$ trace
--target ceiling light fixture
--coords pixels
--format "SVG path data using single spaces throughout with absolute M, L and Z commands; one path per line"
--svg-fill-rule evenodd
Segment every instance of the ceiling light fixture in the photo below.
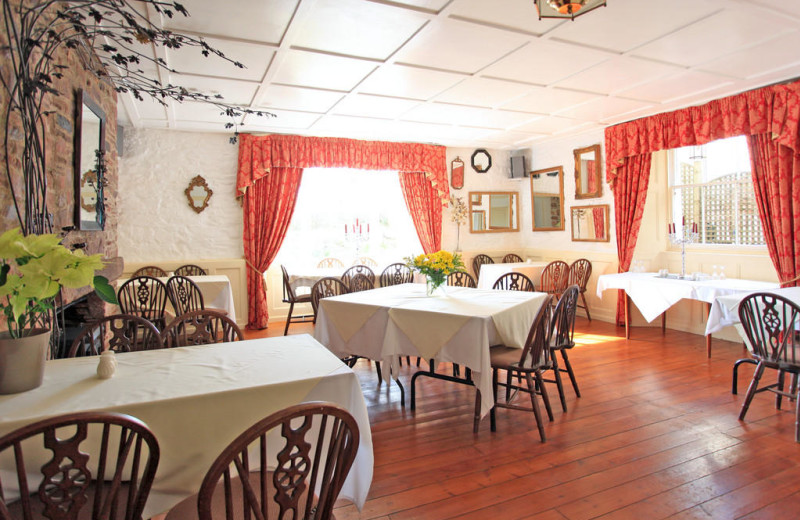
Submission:
M 597 8 L 606 5 L 606 0 L 534 0 L 539 14 L 539 19 L 546 18 L 571 19 L 572 21 L 577 16 L 584 14 Z

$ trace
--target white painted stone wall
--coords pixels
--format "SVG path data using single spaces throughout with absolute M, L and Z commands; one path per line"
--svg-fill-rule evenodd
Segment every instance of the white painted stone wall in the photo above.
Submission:
M 150 262 L 226 258 L 239 258 L 243 257 L 242 234 L 242 210 L 235 198 L 235 183 L 239 146 L 229 144 L 229 134 L 218 134 L 126 128 L 124 135 L 124 150 L 120 159 L 119 202 L 119 253 L 128 262 Z M 204 177 L 213 193 L 207 208 L 199 215 L 189 207 L 184 191 L 192 178 L 197 175 Z

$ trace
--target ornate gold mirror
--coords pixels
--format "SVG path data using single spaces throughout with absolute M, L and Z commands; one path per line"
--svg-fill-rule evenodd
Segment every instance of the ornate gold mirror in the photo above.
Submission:
M 532 209 L 532 227 L 534 231 L 564 230 L 563 181 L 563 167 L 559 166 L 546 169 L 534 171 L 530 173 L 531 185 Z
M 105 221 L 104 202 L 105 173 L 104 150 L 106 115 L 100 106 L 96 103 L 82 90 L 78 90 L 77 96 L 74 146 L 74 216 L 76 228 L 82 230 L 103 230 Z
M 518 194 L 514 192 L 469 192 L 470 232 L 475 233 L 508 232 L 519 231 Z
M 575 172 L 576 191 L 575 198 L 579 199 L 596 198 L 602 196 L 602 169 L 600 144 L 574 150 Z
M 193 178 L 186 189 L 185 194 L 188 200 L 189 205 L 196 213 L 200 213 L 208 206 L 210 198 L 213 194 L 213 192 L 208 186 L 204 178 L 198 175 Z
M 571 207 L 571 217 L 572 241 L 607 242 L 610 240 L 609 233 L 609 205 L 577 206 Z

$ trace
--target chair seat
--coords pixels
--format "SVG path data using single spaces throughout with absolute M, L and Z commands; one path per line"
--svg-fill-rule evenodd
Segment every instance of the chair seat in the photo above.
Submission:
M 91 520 L 96 517 L 93 513 L 93 505 L 97 488 L 93 485 L 86 490 L 87 501 L 84 506 L 80 510 L 74 520 Z M 124 518 L 124 514 L 126 506 L 125 499 L 129 492 L 129 484 L 124 482 L 120 484 L 119 495 L 120 499 L 117 504 L 116 513 L 112 512 L 109 518 Z M 50 518 L 43 514 L 45 504 L 39 499 L 38 492 L 30 496 L 31 500 L 31 506 L 32 520 L 40 519 L 44 520 Z M 25 518 L 21 499 L 6 505 L 12 519 Z M 104 496 L 109 492 L 111 482 L 104 484 Z
M 542 364 L 537 367 L 520 367 L 519 363 L 523 349 L 499 345 L 491 347 L 490 352 L 491 367 L 505 370 L 532 371 L 537 368 L 544 370 L 551 368 L 549 364 L 546 365 Z

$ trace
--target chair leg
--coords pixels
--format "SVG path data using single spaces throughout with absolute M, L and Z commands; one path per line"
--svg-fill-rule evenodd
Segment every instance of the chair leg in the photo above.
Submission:
M 479 428 L 480 417 L 481 401 L 481 394 L 479 389 L 476 389 L 476 394 L 474 414 L 473 423 L 473 433 L 477 435 Z
M 758 387 L 758 383 L 763 374 L 764 368 L 762 363 L 759 362 L 755 370 L 744 401 L 738 419 L 743 421 Z
M 506 380 L 505 397 L 506 403 L 508 403 L 510 399 L 511 389 L 510 387 L 512 383 L 512 375 L 513 377 L 512 371 L 508 370 L 506 372 Z
M 794 392 L 795 397 L 796 407 L 795 438 L 796 442 L 800 444 L 800 393 Z M 796 380 L 797 374 L 795 374 L 794 383 L 795 389 L 797 385 Z
M 734 395 L 737 395 L 738 389 L 738 368 L 742 363 L 757 364 L 756 360 L 749 358 L 743 358 L 738 360 L 734 363 L 732 377 L 732 389 L 731 393 Z
M 553 422 L 554 418 L 547 391 L 543 379 L 541 371 L 537 370 L 535 373 L 535 383 L 537 388 L 540 392 L 545 405 L 545 407 L 549 420 L 549 421 Z
M 378 381 L 379 386 L 382 382 L 382 375 L 381 364 L 379 361 L 375 361 L 376 369 L 378 380 Z
M 561 354 L 564 361 L 566 370 L 570 379 L 575 392 L 576 396 L 580 398 L 581 396 L 575 376 L 570 362 L 567 354 L 566 350 L 562 349 Z
M 782 393 L 784 389 L 785 379 L 785 371 L 779 369 L 778 373 L 777 390 Z M 781 409 L 782 399 L 783 396 L 779 393 L 776 393 L 776 409 Z
M 530 372 L 526 372 L 526 379 L 531 399 L 532 407 L 540 437 L 542 444 L 547 440 L 546 439 L 542 419 L 536 396 L 535 386 L 531 377 Z
M 494 403 L 498 402 L 497 401 L 498 387 L 498 375 L 499 371 L 495 368 L 493 371 L 493 393 Z M 492 432 L 496 432 L 496 416 L 495 412 L 497 407 L 494 405 L 490 411 L 490 428 Z
M 292 312 L 293 312 L 294 302 L 290 302 L 290 306 L 286 321 L 284 333 L 284 336 L 288 335 L 288 329 L 291 322 Z
M 584 292 L 580 292 L 580 296 L 583 302 L 583 307 L 586 313 L 588 321 L 592 322 L 589 309 L 588 305 L 586 301 Z
M 562 381 L 561 374 L 561 370 L 558 364 L 557 357 L 555 352 L 553 352 L 552 359 L 553 369 L 555 380 L 559 394 L 560 399 L 562 406 L 562 410 L 567 413 L 567 407 L 565 398 L 565 394 Z

